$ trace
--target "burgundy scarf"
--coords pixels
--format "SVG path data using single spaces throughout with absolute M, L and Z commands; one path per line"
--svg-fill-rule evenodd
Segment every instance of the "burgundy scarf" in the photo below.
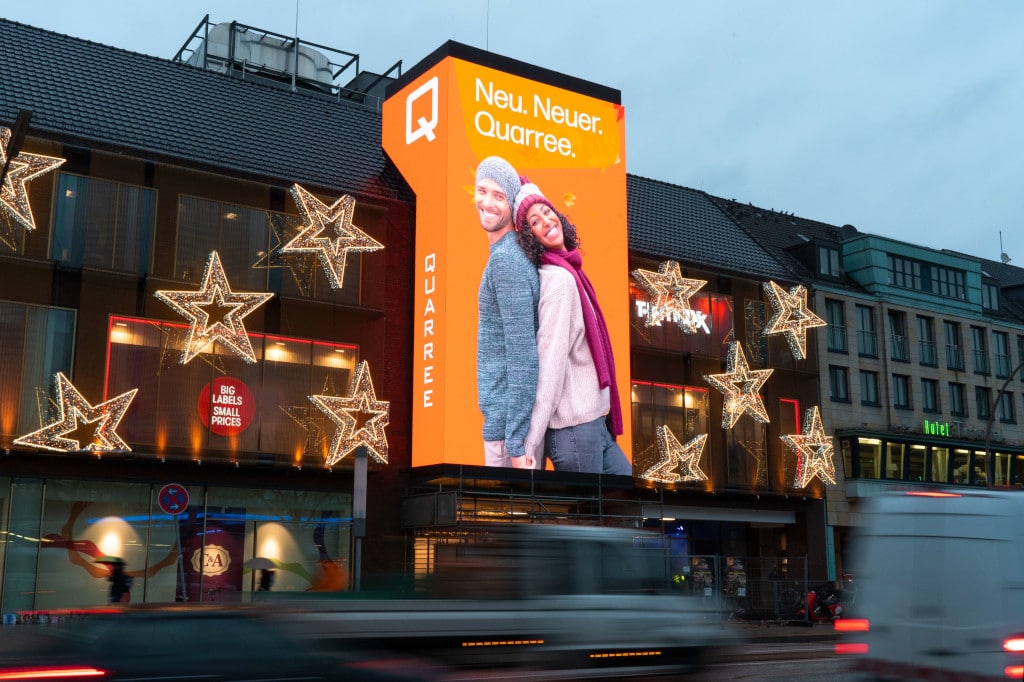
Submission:
M 615 374 L 615 367 L 608 330 L 594 290 L 590 281 L 582 269 L 582 257 L 578 249 L 570 251 L 545 251 L 541 256 L 541 263 L 559 266 L 569 271 L 575 279 L 581 302 L 585 326 L 585 336 L 594 361 L 600 387 L 609 388 L 610 400 L 610 412 L 607 420 L 609 429 L 614 437 L 623 434 L 623 421 Z

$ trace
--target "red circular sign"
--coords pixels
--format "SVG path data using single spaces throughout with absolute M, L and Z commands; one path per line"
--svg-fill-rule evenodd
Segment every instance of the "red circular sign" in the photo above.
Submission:
M 229 377 L 218 377 L 208 384 L 201 390 L 198 400 L 198 406 L 200 417 L 204 425 L 214 434 L 225 436 L 237 435 L 250 426 L 255 413 L 255 403 L 252 393 L 242 381 Z
M 189 502 L 189 496 L 187 491 L 183 486 L 176 484 L 167 484 L 160 489 L 158 496 L 158 504 L 161 510 L 167 514 L 176 515 L 182 513 L 187 509 Z

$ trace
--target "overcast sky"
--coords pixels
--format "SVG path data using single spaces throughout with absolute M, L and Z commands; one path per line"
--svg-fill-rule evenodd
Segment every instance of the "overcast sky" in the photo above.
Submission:
M 401 59 L 405 71 L 449 39 L 618 89 L 627 113 L 627 171 L 732 199 L 927 246 L 998 259 L 1002 250 L 1024 267 L 1024 2 L 1016 0 L 632 0 L 197 0 L 125 3 L 121 0 L 11 0 L 0 12 L 5 18 L 126 49 L 171 59 L 207 13 L 213 23 L 235 21 L 334 48 L 360 54 L 360 68 L 380 73 Z

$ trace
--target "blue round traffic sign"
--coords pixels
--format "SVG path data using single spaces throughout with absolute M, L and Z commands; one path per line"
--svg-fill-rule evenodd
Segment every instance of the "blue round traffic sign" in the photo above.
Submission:
M 182 513 L 187 509 L 189 502 L 189 496 L 187 491 L 183 486 L 176 484 L 167 484 L 162 487 L 158 496 L 158 503 L 161 510 L 167 514 L 176 515 Z

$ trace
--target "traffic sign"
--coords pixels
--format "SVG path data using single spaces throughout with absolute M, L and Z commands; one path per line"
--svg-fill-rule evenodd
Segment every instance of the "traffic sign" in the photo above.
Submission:
M 158 503 L 161 510 L 168 514 L 177 515 L 183 512 L 187 509 L 189 502 L 189 496 L 187 490 L 182 486 L 178 484 L 167 484 L 162 487 L 158 496 Z

